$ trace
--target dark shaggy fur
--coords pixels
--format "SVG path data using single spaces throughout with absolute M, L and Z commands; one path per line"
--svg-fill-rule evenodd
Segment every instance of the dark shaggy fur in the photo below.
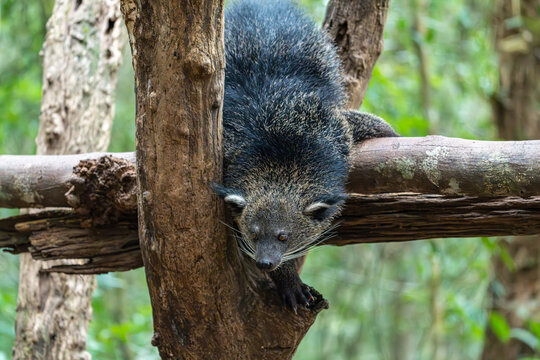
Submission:
M 224 185 L 215 185 L 215 189 L 233 209 L 238 229 L 239 247 L 274 279 L 284 301 L 295 310 L 297 303 L 308 305 L 310 296 L 309 289 L 300 281 L 294 265 L 294 259 L 302 257 L 310 247 L 323 239 L 346 197 L 345 184 L 349 168 L 348 158 L 353 142 L 372 137 L 396 135 L 392 129 L 379 118 L 343 109 L 345 98 L 340 71 L 340 64 L 334 48 L 326 36 L 293 4 L 287 1 L 264 1 L 244 0 L 235 2 L 227 10 L 225 18 L 226 73 L 223 111 L 224 131 Z
M 350 144 L 349 129 L 345 127 L 338 111 L 343 105 L 344 96 L 336 53 L 325 36 L 296 7 L 285 1 L 243 1 L 233 4 L 226 14 L 225 42 L 226 46 L 226 65 L 225 94 L 223 110 L 225 157 L 225 185 L 240 189 L 244 188 L 254 169 L 262 164 L 278 168 L 298 169 L 308 179 L 324 179 L 322 187 L 330 194 L 343 192 L 344 180 L 348 172 L 347 160 Z M 285 181 L 283 171 L 265 180 L 272 183 Z M 315 197 L 322 194 L 310 194 Z

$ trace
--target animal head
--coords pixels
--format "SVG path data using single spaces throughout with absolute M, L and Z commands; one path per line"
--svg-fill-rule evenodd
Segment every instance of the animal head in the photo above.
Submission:
M 332 221 L 339 212 L 346 198 L 346 194 L 341 193 L 302 197 L 297 195 L 298 191 L 291 193 L 284 192 L 279 189 L 268 189 L 246 193 L 214 184 L 213 189 L 221 197 L 230 208 L 237 225 L 235 232 L 239 247 L 244 253 L 254 260 L 258 268 L 267 271 L 275 270 L 282 262 L 305 255 L 310 248 L 329 238 L 333 229 Z

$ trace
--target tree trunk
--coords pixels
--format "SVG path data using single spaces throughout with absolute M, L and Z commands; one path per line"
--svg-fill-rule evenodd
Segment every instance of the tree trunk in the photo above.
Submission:
M 114 92 L 116 84 L 116 74 L 121 61 L 121 36 L 122 23 L 118 4 L 114 1 L 66 0 L 57 0 L 51 17 L 47 25 L 47 34 L 43 49 L 43 63 L 44 69 L 42 102 L 39 133 L 37 138 L 38 154 L 60 154 L 107 150 L 114 109 Z M 42 262 L 35 261 L 28 255 L 22 255 L 21 260 L 16 326 L 16 338 L 13 351 L 13 359 L 41 359 L 45 360 L 68 359 L 90 359 L 90 355 L 86 350 L 86 333 L 91 314 L 91 296 L 96 283 L 95 278 L 42 272 L 52 266 L 65 264 L 65 261 Z
M 517 3 L 509 0 L 500 0 L 495 7 L 497 11 L 494 21 L 494 27 L 496 38 L 496 46 L 499 56 L 499 90 L 493 100 L 493 111 L 499 134 L 502 139 L 540 139 L 540 62 L 537 55 L 540 50 L 540 34 L 537 27 L 533 26 L 538 19 L 539 0 L 525 0 Z M 498 256 L 493 258 L 493 266 L 495 274 L 494 284 L 500 285 L 492 287 L 492 298 L 491 311 L 504 317 L 510 328 L 527 328 L 528 319 L 537 319 L 540 314 L 540 293 L 539 289 L 540 273 L 540 238 L 536 237 L 518 237 L 502 241 L 498 244 L 505 249 L 512 258 L 512 268 Z M 524 356 L 538 354 L 538 350 L 533 348 L 516 338 L 511 338 L 506 341 L 499 339 L 488 324 L 482 356 L 485 360 L 498 358 L 512 360 Z M 521 26 L 509 27 L 510 21 L 520 20 Z
M 346 89 L 348 96 L 347 108 L 358 109 L 361 105 L 364 97 L 376 62 L 383 49 L 383 32 L 388 12 L 389 0 L 350 1 L 342 0 L 329 0 L 323 26 L 336 46 L 341 60 Z

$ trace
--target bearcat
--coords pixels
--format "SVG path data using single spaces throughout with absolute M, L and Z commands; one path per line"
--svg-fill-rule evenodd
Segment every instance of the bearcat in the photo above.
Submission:
M 373 137 L 398 136 L 388 124 L 376 116 L 343 109 L 346 101 L 339 60 L 336 50 L 326 34 L 322 31 L 292 2 L 280 0 L 265 1 L 241 0 L 232 3 L 225 12 L 225 47 L 226 55 L 225 88 L 223 107 L 224 145 L 224 177 L 222 185 L 214 184 L 213 189 L 230 206 L 235 222 L 235 233 L 240 250 L 273 280 L 284 303 L 296 312 L 298 305 L 308 306 L 313 299 L 309 287 L 300 280 L 298 271 L 308 250 L 332 235 L 332 220 L 339 214 L 347 195 L 345 186 L 349 170 L 349 154 L 354 143 Z

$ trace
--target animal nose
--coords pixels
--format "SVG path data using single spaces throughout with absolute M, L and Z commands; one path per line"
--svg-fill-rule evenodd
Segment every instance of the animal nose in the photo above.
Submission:
M 274 266 L 273 262 L 267 259 L 263 259 L 265 260 L 258 260 L 256 263 L 256 265 L 259 269 L 264 270 L 272 269 Z

